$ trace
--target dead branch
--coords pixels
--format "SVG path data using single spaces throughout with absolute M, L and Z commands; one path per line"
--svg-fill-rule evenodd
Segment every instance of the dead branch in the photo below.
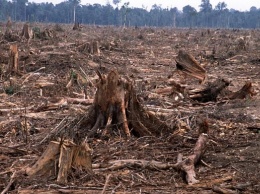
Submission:
M 206 150 L 206 145 L 208 141 L 208 137 L 207 134 L 202 133 L 199 137 L 194 148 L 193 153 L 184 160 L 182 160 L 182 156 L 181 153 L 178 157 L 177 162 L 176 164 L 164 163 L 152 160 L 153 161 L 141 160 L 137 160 L 131 159 L 123 160 L 109 161 L 108 163 L 102 164 L 94 164 L 93 163 L 92 168 L 97 170 L 98 171 L 105 171 L 110 170 L 114 171 L 119 169 L 132 167 L 139 168 L 146 168 L 155 170 L 158 169 L 163 170 L 171 168 L 173 168 L 184 171 L 186 174 L 186 179 L 188 184 L 190 185 L 200 182 L 196 179 L 195 166 L 198 162 Z
M 5 189 L 0 193 L 3 194 L 7 193 L 10 188 L 14 182 L 16 177 L 17 172 L 15 171 L 11 176 L 10 180 L 8 184 Z
M 104 194 L 108 185 L 110 177 L 111 177 L 111 174 L 109 174 L 106 178 L 106 180 L 102 191 L 101 194 Z

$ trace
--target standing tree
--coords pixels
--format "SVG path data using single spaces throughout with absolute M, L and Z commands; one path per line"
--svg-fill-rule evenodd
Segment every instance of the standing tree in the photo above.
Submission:
M 123 16 L 124 24 L 124 28 L 126 25 L 127 15 L 130 10 L 129 7 L 129 2 L 128 2 L 124 3 L 124 4 L 121 9 L 123 10 Z
M 212 13 L 212 5 L 210 4 L 210 0 L 202 0 L 200 6 L 200 12 L 201 12 L 203 17 L 202 17 L 203 19 L 202 24 L 203 22 L 204 26 L 210 26 L 210 22 L 209 22 L 211 11 Z
M 73 21 L 75 24 L 76 20 L 76 8 L 81 2 L 81 0 L 69 0 L 69 4 L 70 2 L 73 6 Z
M 191 27 L 193 27 L 194 23 L 193 25 L 194 21 L 194 16 L 195 16 L 197 12 L 195 8 L 194 8 L 189 5 L 188 5 L 184 7 L 183 8 L 183 12 L 185 15 L 186 19 L 185 23 Z
M 115 23 L 118 24 L 118 12 L 119 8 L 118 10 L 118 4 L 122 1 L 120 0 L 113 0 L 113 4 L 116 5 L 116 9 L 115 10 L 116 13 L 115 16 L 116 14 Z
M 212 5 L 210 4 L 210 0 L 202 0 L 200 6 L 200 11 L 206 13 L 208 13 L 212 11 Z

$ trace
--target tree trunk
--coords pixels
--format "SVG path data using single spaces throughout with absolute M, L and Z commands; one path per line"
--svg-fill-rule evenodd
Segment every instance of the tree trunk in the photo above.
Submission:
M 18 59 L 18 51 L 17 44 L 12 44 L 14 45 L 10 45 L 9 60 L 8 64 L 9 64 L 8 70 L 8 74 L 11 75 L 12 73 L 19 74 L 20 74 L 19 70 Z
M 103 133 L 107 133 L 111 129 L 121 129 L 124 134 L 128 139 L 130 136 L 130 129 L 132 129 L 132 133 L 138 136 L 153 135 L 161 135 L 162 131 L 170 133 L 169 127 L 165 123 L 161 121 L 157 118 L 151 113 L 145 110 L 139 101 L 137 97 L 131 81 L 120 77 L 116 70 L 114 70 L 109 73 L 107 77 L 102 75 L 98 72 L 100 80 L 97 86 L 97 93 L 96 91 L 92 112 L 92 123 L 95 119 L 95 121 L 87 136 L 92 136 L 97 134 L 98 129 L 102 129 Z M 81 126 L 84 126 L 83 122 Z

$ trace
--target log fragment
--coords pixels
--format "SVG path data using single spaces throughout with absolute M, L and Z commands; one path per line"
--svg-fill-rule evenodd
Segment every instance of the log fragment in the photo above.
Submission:
M 57 173 L 55 172 L 56 166 L 56 162 L 58 158 L 60 151 L 60 144 L 59 142 L 51 141 L 45 151 L 35 164 L 30 168 L 29 167 L 26 171 L 27 175 L 32 176 L 36 175 L 39 176 L 47 176 L 54 175 Z
M 57 177 L 57 181 L 60 183 L 65 183 L 68 181 L 67 179 L 72 167 L 75 169 L 85 170 L 91 174 L 92 172 L 91 154 L 90 152 L 91 150 L 87 144 L 83 142 L 82 144 L 78 145 L 73 142 L 74 141 L 68 140 L 60 140 L 59 142 L 55 141 L 51 141 L 45 151 L 35 164 L 31 167 L 26 169 L 26 174 L 32 177 L 36 176 L 48 178 L 53 177 Z
M 74 143 L 70 141 L 65 141 L 61 146 L 60 152 L 59 165 L 59 170 L 57 178 L 57 182 L 62 183 L 67 183 L 67 180 L 68 174 L 71 168 L 72 162 L 75 146 L 75 144 Z
M 200 90 L 193 90 L 189 91 L 189 97 L 194 100 L 201 102 L 203 102 L 216 101 L 218 96 L 221 92 L 224 89 L 228 86 L 230 82 L 224 79 L 218 79 L 214 81 L 209 83 L 208 84 L 206 87 Z
M 200 82 L 201 82 L 205 81 L 206 77 L 206 71 L 196 60 L 193 56 L 186 52 L 182 50 L 180 50 L 177 57 L 176 58 L 176 68 L 180 73 L 181 71 L 184 75 L 188 75 L 191 76 L 200 80 Z
M 256 94 L 252 86 L 252 83 L 250 82 L 246 82 L 244 86 L 238 91 L 233 93 L 229 98 L 232 99 L 244 99 L 248 97 L 248 96 L 251 97 L 255 95 L 256 95 Z

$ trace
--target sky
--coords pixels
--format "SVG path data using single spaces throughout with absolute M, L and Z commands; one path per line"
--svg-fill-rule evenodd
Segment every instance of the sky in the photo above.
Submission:
M 149 9 L 155 4 L 159 5 L 164 8 L 170 8 L 177 7 L 181 11 L 184 6 L 189 5 L 195 8 L 199 11 L 199 5 L 201 4 L 201 0 L 150 0 L 121 0 L 121 2 L 119 6 L 123 5 L 126 1 L 130 3 L 129 7 L 137 7 Z M 255 6 L 256 8 L 260 8 L 260 0 L 210 0 L 210 4 L 211 2 L 213 9 L 220 2 L 224 2 L 226 3 L 228 8 L 230 9 L 232 8 L 241 11 L 249 11 L 252 6 Z M 93 4 L 97 3 L 102 5 L 106 5 L 108 1 L 111 5 L 113 4 L 113 0 L 81 0 L 81 4 L 85 5 L 86 4 Z M 55 4 L 65 1 L 66 0 L 29 0 L 29 2 L 41 3 L 42 2 L 51 2 Z

